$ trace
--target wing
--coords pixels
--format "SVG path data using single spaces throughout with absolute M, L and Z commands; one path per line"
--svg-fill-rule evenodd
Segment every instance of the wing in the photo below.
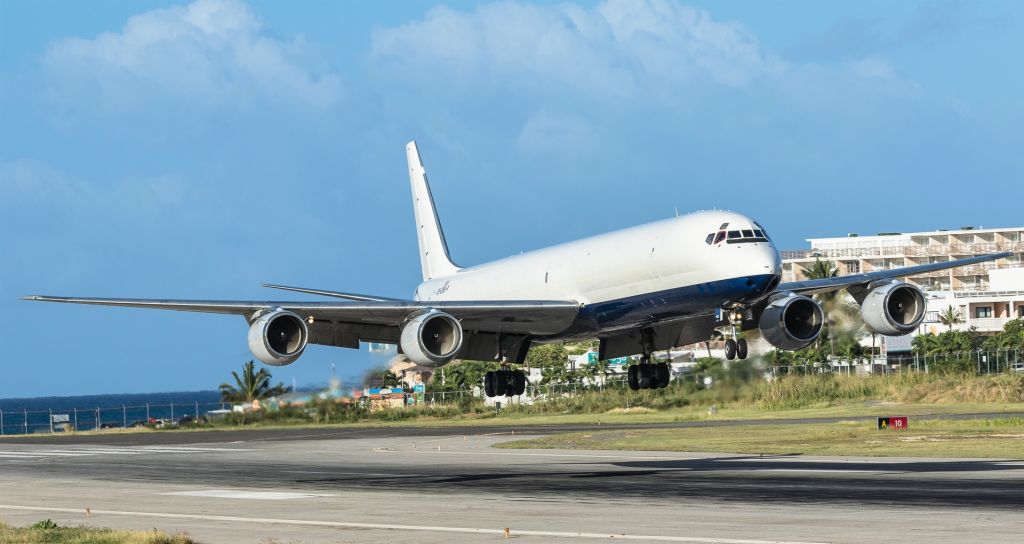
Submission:
M 465 301 L 423 302 L 407 300 L 368 300 L 347 302 L 228 301 L 58 297 L 52 296 L 27 296 L 24 300 L 168 310 L 237 315 L 250 319 L 256 313 L 271 309 L 284 309 L 297 314 L 310 322 L 311 343 L 357 348 L 359 341 L 397 342 L 402 323 L 412 314 L 431 308 L 446 312 L 457 318 L 468 333 L 480 332 L 516 335 L 542 335 L 560 332 L 569 326 L 578 313 L 580 305 L 574 301 Z
M 273 284 L 262 284 L 263 287 L 280 290 L 310 294 L 321 296 L 359 301 L 391 301 L 396 302 L 401 300 L 392 298 L 358 294 L 352 293 L 318 289 L 288 286 Z
M 845 288 L 851 288 L 862 287 L 877 281 L 907 277 L 929 272 L 959 267 L 994 260 L 1011 256 L 1009 252 L 999 253 L 941 262 L 888 270 L 830 278 L 807 280 L 783 283 L 778 286 L 777 291 L 789 291 L 802 294 L 813 294 L 834 291 Z

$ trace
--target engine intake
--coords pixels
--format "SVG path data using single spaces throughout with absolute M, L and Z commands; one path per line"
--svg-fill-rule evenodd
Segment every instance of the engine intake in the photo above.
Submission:
M 440 366 L 448 362 L 455 357 L 462 345 L 463 331 L 460 322 L 449 314 L 435 310 L 430 310 L 412 317 L 403 327 L 401 332 L 400 345 L 403 353 L 413 362 L 420 365 L 431 367 Z
M 908 334 L 918 327 L 925 317 L 927 305 L 926 297 L 921 289 L 911 284 L 903 282 L 893 282 L 875 288 L 869 291 L 861 305 L 861 313 L 863 321 L 876 333 L 889 336 L 896 336 Z
M 259 315 L 251 324 L 248 335 L 248 341 L 249 347 L 254 356 L 264 363 L 274 366 L 283 366 L 294 362 L 302 353 L 308 342 L 308 329 L 305 321 L 295 313 L 279 309 Z
M 760 316 L 758 325 L 763 338 L 777 348 L 788 350 L 802 349 L 815 341 L 821 333 L 824 317 L 820 305 L 807 296 L 786 293 L 770 300 Z

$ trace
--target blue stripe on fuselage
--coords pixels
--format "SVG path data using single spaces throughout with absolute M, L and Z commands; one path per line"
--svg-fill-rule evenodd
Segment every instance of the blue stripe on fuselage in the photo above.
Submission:
M 693 315 L 707 315 L 729 303 L 754 301 L 761 298 L 777 285 L 780 276 L 772 274 L 765 274 L 720 280 L 619 299 L 595 303 L 584 306 L 570 328 L 555 336 L 562 337 L 584 336 L 605 331 L 616 330 L 654 324 L 660 321 Z

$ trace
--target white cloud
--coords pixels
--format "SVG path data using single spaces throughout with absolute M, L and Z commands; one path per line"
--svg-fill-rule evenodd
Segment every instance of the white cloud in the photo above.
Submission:
M 441 7 L 429 11 L 424 19 L 373 33 L 373 54 L 377 59 L 391 60 L 404 69 L 438 71 L 443 81 L 448 77 L 475 79 L 482 75 L 500 85 L 545 87 L 554 84 L 591 94 L 616 96 L 631 93 L 639 86 L 682 84 L 696 80 L 709 80 L 722 85 L 740 88 L 754 79 L 779 72 L 783 63 L 762 50 L 755 36 L 739 24 L 715 22 L 707 12 L 666 0 L 629 1 L 609 0 L 590 10 L 571 5 L 541 6 L 511 2 L 485 4 L 472 13 Z
M 593 129 L 585 119 L 542 111 L 534 114 L 527 119 L 519 135 L 517 142 L 518 147 L 524 151 L 537 154 L 560 152 L 566 149 L 585 150 L 591 147 L 594 143 Z
M 93 39 L 67 38 L 52 44 L 44 59 L 50 78 L 49 93 L 57 98 L 87 108 L 99 106 L 121 108 L 162 96 L 185 99 L 189 106 L 203 104 L 240 105 L 255 98 L 270 97 L 322 107 L 331 105 L 338 99 L 341 87 L 339 77 L 330 70 L 318 70 L 301 38 L 287 41 L 268 35 L 257 17 L 247 5 L 237 0 L 198 0 L 188 5 L 154 10 L 131 17 L 120 32 L 101 34 Z
M 179 176 L 167 174 L 150 177 L 127 177 L 117 181 L 87 182 L 66 173 L 45 162 L 25 158 L 8 161 L 0 161 L 0 189 L 6 197 L 0 201 L 0 209 L 21 212 L 53 208 L 69 211 L 95 212 L 102 209 L 105 213 L 118 210 L 134 214 L 149 214 L 165 209 L 172 209 L 185 203 L 190 189 Z
M 379 29 L 373 35 L 372 58 L 399 70 L 403 77 L 450 92 L 461 88 L 472 94 L 494 89 L 518 93 L 533 91 L 549 96 L 564 94 L 613 102 L 625 99 L 635 102 L 653 99 L 679 104 L 680 98 L 718 89 L 765 89 L 764 84 L 799 98 L 806 90 L 793 87 L 793 80 L 824 93 L 841 92 L 850 84 L 901 96 L 914 89 L 882 59 L 875 57 L 831 64 L 794 63 L 766 50 L 751 31 L 740 23 L 714 20 L 709 12 L 668 0 L 607 0 L 592 9 L 567 4 L 550 6 L 511 2 L 484 4 L 470 12 L 441 7 L 430 10 L 425 17 L 393 28 Z

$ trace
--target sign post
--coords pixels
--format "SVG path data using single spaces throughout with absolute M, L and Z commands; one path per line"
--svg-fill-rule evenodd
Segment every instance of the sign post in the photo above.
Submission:
M 904 416 L 893 416 L 889 417 L 877 417 L 877 429 L 880 430 L 892 429 L 897 430 L 902 430 L 908 428 L 908 417 Z

